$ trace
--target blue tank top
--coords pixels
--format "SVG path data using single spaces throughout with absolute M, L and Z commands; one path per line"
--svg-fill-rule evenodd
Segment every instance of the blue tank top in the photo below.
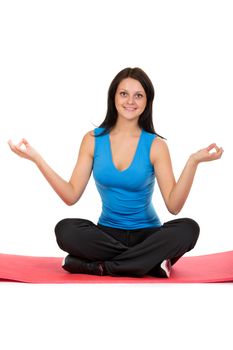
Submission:
M 152 196 L 154 188 L 155 178 L 154 168 L 150 160 L 150 150 L 152 142 L 157 135 L 149 133 L 142 129 L 134 157 L 129 167 L 122 171 L 118 170 L 113 163 L 109 133 L 95 138 L 95 142 L 93 166 L 93 175 L 97 189 L 100 195 L 102 202 L 102 212 L 97 223 L 105 226 L 131 230 L 134 229 L 150 227 L 160 227 L 161 223 L 152 204 Z M 94 128 L 95 135 L 102 132 L 105 128 Z

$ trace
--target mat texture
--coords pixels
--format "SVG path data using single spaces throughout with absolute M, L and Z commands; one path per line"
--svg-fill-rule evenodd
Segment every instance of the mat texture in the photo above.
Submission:
M 81 274 L 71 274 L 63 270 L 61 266 L 62 258 L 58 257 L 39 257 L 5 254 L 0 254 L 0 282 L 9 281 L 31 283 L 194 283 L 227 282 L 233 282 L 233 251 L 198 256 L 192 256 L 182 257 L 173 267 L 170 279 L 158 278 L 148 276 L 136 278 L 132 277 L 125 277 L 97 276 Z

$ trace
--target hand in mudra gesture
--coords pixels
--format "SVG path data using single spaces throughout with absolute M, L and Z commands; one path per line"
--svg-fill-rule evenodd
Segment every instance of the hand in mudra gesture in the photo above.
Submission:
M 214 160 L 220 159 L 224 151 L 223 150 L 220 146 L 220 148 L 214 143 L 207 147 L 198 151 L 192 155 L 193 158 L 197 164 L 201 162 L 213 161 Z
M 39 155 L 39 153 L 29 144 L 27 140 L 23 138 L 19 143 L 15 145 L 10 139 L 8 142 L 8 143 L 12 151 L 21 157 L 32 161 L 35 162 L 36 159 Z

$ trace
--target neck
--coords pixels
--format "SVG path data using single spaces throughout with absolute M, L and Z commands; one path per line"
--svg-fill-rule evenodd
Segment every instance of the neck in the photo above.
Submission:
M 141 130 L 139 126 L 138 125 L 137 121 L 120 120 L 120 118 L 119 117 L 113 129 L 114 133 L 118 133 L 126 135 L 134 135 L 140 133 Z

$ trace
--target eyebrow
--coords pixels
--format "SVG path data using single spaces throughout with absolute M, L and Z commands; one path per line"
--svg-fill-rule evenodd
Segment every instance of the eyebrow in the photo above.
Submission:
M 144 94 L 144 92 L 139 90 L 140 91 L 136 91 L 135 93 L 139 93 Z M 128 92 L 128 90 L 122 88 L 119 90 Z

